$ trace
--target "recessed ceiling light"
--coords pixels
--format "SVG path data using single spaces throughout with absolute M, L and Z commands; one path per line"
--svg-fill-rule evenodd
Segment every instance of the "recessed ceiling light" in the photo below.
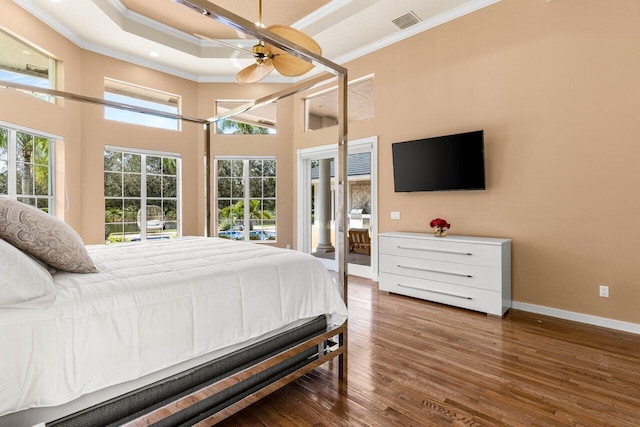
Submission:
M 150 56 L 154 57 L 158 57 L 160 56 L 159 53 L 158 53 L 154 51 L 150 51 L 149 54 Z

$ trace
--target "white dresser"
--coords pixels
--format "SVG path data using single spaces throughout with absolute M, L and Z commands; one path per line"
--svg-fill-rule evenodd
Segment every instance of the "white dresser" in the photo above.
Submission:
M 436 237 L 431 234 L 400 232 L 379 233 L 379 286 L 381 290 L 474 310 L 501 317 L 511 306 L 511 239 L 504 239 L 449 235 L 445 237 Z

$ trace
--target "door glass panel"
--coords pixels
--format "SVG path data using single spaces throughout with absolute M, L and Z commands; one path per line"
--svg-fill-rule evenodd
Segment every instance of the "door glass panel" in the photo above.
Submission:
M 311 251 L 314 256 L 325 259 L 335 260 L 334 205 L 334 190 L 333 185 L 334 159 L 330 158 L 328 159 L 319 159 L 310 161 L 311 173 L 311 246 Z
M 350 264 L 371 266 L 371 152 L 350 154 L 348 161 L 348 178 L 349 190 L 347 215 L 348 227 L 348 237 L 349 249 L 348 260 Z

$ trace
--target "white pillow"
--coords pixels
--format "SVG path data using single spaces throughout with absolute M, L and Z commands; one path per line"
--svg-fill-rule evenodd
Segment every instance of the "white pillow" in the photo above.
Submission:
M 55 300 L 53 279 L 48 270 L 39 262 L 4 240 L 0 239 L 0 309 L 5 308 L 47 308 Z

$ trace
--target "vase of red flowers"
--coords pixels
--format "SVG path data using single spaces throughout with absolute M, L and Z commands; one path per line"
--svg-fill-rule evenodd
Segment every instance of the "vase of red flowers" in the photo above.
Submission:
M 447 233 L 447 230 L 452 226 L 444 219 L 438 218 L 434 218 L 430 223 L 430 227 L 434 229 L 434 235 L 437 237 L 445 237 Z

